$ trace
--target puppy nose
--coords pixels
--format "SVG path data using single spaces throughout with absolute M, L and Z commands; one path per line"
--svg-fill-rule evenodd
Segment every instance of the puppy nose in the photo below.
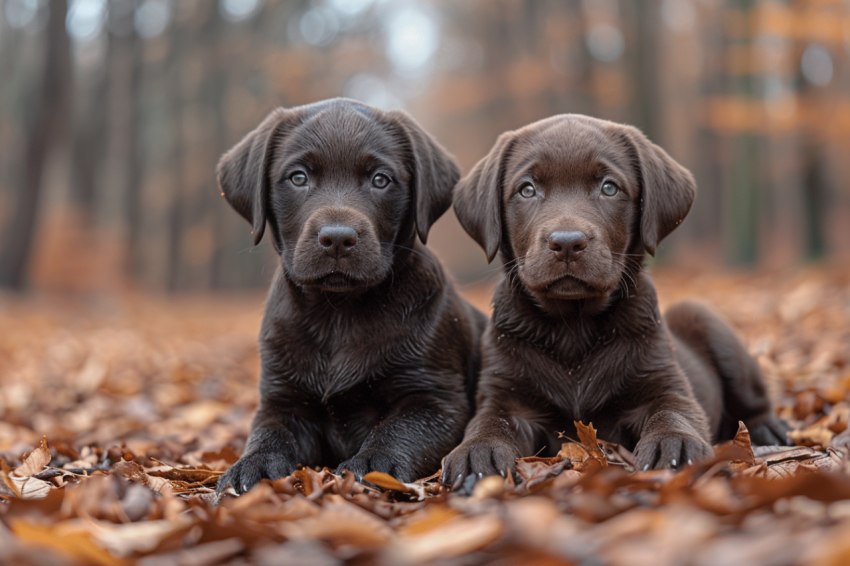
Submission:
M 577 231 L 556 231 L 549 236 L 548 241 L 549 248 L 554 251 L 557 258 L 562 261 L 570 262 L 575 261 L 587 246 L 587 237 L 583 232 Z
M 349 226 L 332 225 L 322 227 L 318 234 L 318 239 L 320 244 L 328 254 L 338 257 L 345 255 L 357 244 L 358 238 L 358 232 Z

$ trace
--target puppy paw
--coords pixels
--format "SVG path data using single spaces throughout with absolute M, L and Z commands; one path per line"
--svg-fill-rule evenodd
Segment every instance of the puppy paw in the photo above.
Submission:
M 443 470 L 440 481 L 456 490 L 462 486 L 474 486 L 474 483 L 485 476 L 498 475 L 505 477 L 507 473 L 515 473 L 516 459 L 519 455 L 514 447 L 503 441 L 485 438 L 467 440 L 452 451 L 443 461 Z M 467 480 L 471 476 L 473 480 Z
M 216 492 L 219 496 L 228 486 L 232 486 L 239 495 L 247 492 L 263 479 L 275 480 L 290 475 L 295 470 L 295 466 L 286 455 L 273 452 L 256 451 L 252 453 L 243 455 L 218 481 Z
M 773 445 L 788 446 L 793 444 L 786 435 L 790 430 L 789 425 L 783 420 L 771 415 L 767 419 L 757 424 L 752 424 L 748 423 L 748 428 L 752 443 L 758 445 Z
M 642 471 L 653 469 L 677 469 L 713 455 L 713 451 L 710 445 L 702 439 L 689 433 L 677 432 L 668 432 L 645 435 L 641 438 L 634 451 L 636 461 L 635 470 Z
M 335 472 L 340 476 L 346 469 L 354 474 L 357 481 L 362 482 L 365 475 L 371 472 L 381 472 L 392 476 L 402 482 L 410 482 L 415 480 L 414 473 L 409 466 L 399 463 L 395 457 L 385 451 L 365 449 L 360 451 L 351 458 L 339 464 Z

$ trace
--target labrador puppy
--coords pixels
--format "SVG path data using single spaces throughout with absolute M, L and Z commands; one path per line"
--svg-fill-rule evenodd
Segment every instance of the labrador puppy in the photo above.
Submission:
M 641 271 L 645 252 L 654 255 L 657 245 L 684 220 L 696 196 L 693 176 L 635 128 L 579 115 L 559 115 L 501 135 L 491 151 L 455 188 L 454 209 L 464 229 L 483 247 L 490 261 L 501 251 L 505 272 L 493 298 L 493 318 L 483 338 L 483 366 L 478 388 L 477 413 L 466 429 L 464 442 L 444 460 L 442 482 L 457 485 L 469 474 L 490 475 L 514 470 L 516 457 L 530 456 L 545 448 L 552 454 L 560 447 L 556 432 L 572 429 L 573 421 L 593 422 L 601 438 L 634 449 L 638 469 L 677 468 L 712 454 L 710 443 L 733 437 L 739 420 L 745 422 L 756 444 L 786 443 L 787 426 L 774 416 L 758 366 L 728 326 L 708 308 L 692 302 L 675 305 L 662 319 L 651 279 Z
M 459 297 L 436 258 L 424 245 L 431 225 L 448 209 L 459 171 L 451 156 L 408 115 L 399 111 L 383 111 L 351 100 L 336 99 L 290 109 L 277 109 L 221 159 L 217 170 L 220 187 L 229 204 L 252 224 L 255 244 L 261 240 L 267 227 L 281 263 L 269 292 L 259 339 L 261 363 L 260 402 L 243 456 L 220 478 L 219 493 L 230 484 L 241 494 L 264 478 L 272 480 L 291 474 L 298 464 L 332 466 L 353 472 L 359 480 L 370 471 L 381 471 L 408 482 L 437 470 L 442 457 L 458 444 L 471 413 L 468 392 L 479 367 L 479 338 L 487 319 Z

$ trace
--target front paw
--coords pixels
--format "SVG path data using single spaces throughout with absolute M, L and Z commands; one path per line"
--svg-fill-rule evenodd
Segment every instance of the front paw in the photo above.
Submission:
M 753 444 L 765 446 L 770 445 L 788 446 L 794 444 L 787 438 L 787 433 L 791 430 L 788 424 L 783 420 L 771 414 L 767 419 L 757 424 L 748 424 L 748 428 L 751 440 Z
M 417 479 L 409 466 L 399 462 L 397 458 L 385 451 L 370 449 L 362 449 L 351 458 L 338 465 L 335 474 L 342 475 L 347 470 L 354 474 L 357 481 L 362 482 L 364 476 L 371 472 L 381 472 L 389 475 L 403 482 L 411 482 Z
M 504 441 L 488 438 L 475 438 L 464 442 L 456 448 L 444 459 L 441 483 L 452 486 L 453 491 L 465 484 L 465 479 L 469 476 L 473 476 L 473 483 L 485 476 L 514 474 L 516 465 L 516 459 L 519 455 L 514 447 Z
M 637 471 L 645 471 L 651 469 L 676 469 L 713 455 L 712 447 L 700 437 L 688 433 L 671 431 L 655 433 L 642 436 L 634 451 L 636 462 L 635 467 Z
M 263 479 L 275 480 L 290 475 L 295 469 L 295 464 L 285 455 L 279 453 L 259 450 L 242 456 L 218 481 L 216 492 L 219 496 L 229 485 L 233 487 L 237 494 L 244 494 Z

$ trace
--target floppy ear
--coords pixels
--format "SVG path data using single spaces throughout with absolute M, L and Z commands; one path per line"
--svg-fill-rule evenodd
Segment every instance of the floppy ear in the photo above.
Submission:
M 641 236 L 646 251 L 654 257 L 657 245 L 682 222 L 690 210 L 696 195 L 696 184 L 692 174 L 669 156 L 663 149 L 649 141 L 644 134 L 635 128 L 628 127 L 627 134 L 636 152 L 641 180 Z
M 454 193 L 454 211 L 461 225 L 466 231 L 485 251 L 489 263 L 493 260 L 499 249 L 502 237 L 501 221 L 503 188 L 503 164 L 513 144 L 514 136 L 513 132 L 505 132 L 500 136 L 488 155 L 481 159 L 465 177 L 456 185 Z
M 277 130 L 289 112 L 281 107 L 270 113 L 257 128 L 248 134 L 238 143 L 223 155 L 217 166 L 217 174 L 219 186 L 223 195 L 231 206 L 253 226 L 254 242 L 256 246 L 261 240 L 266 226 L 266 211 L 269 188 L 268 170 L 274 148 Z
M 411 176 L 414 190 L 416 231 L 422 243 L 426 243 L 430 228 L 451 206 L 453 188 L 460 176 L 460 171 L 452 156 L 410 116 L 400 111 L 392 111 L 388 113 L 391 118 L 401 129 L 407 139 L 410 154 Z

